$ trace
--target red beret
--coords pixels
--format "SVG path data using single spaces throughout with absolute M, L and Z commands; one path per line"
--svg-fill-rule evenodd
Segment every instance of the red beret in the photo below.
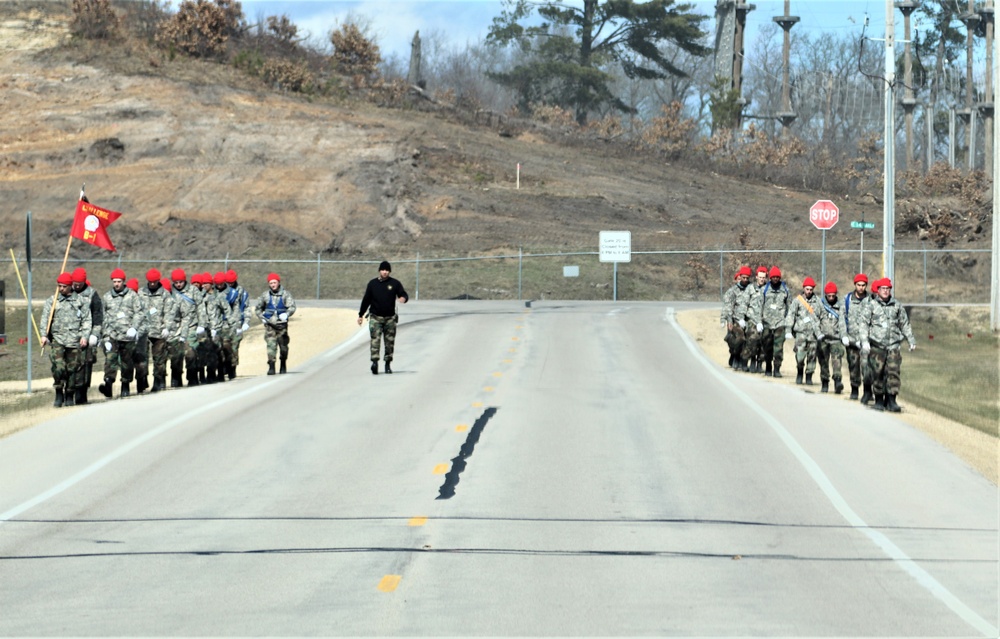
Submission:
M 890 278 L 883 278 L 877 282 L 877 288 L 885 287 L 892 288 L 893 286 Z
M 179 268 L 172 271 L 171 276 L 172 281 L 186 281 L 187 277 L 184 270 Z
M 77 267 L 73 272 L 71 278 L 73 282 L 86 282 L 87 278 L 86 270 L 81 267 Z
M 169 289 L 171 286 L 171 282 L 168 278 L 164 278 L 160 280 L 160 283 L 163 288 Z
M 761 265 L 756 269 L 756 273 L 764 273 L 766 274 L 768 270 L 766 266 Z
M 138 278 L 131 278 L 126 282 L 126 286 L 136 292 L 138 292 Z
M 769 272 L 769 277 L 779 277 L 779 279 L 782 275 L 780 269 L 776 266 L 772 266 Z
M 148 282 L 157 281 L 161 279 L 161 273 L 157 269 L 153 268 L 153 269 L 148 270 L 146 274 L 146 278 Z
M 806 277 L 803 281 L 802 286 L 805 287 L 815 287 L 816 285 L 815 281 L 810 277 Z
M 57 278 L 57 283 L 61 285 L 71 285 L 73 282 L 72 274 L 68 273 L 61 273 Z
M 838 291 L 836 284 L 830 280 L 825 286 L 824 290 L 824 294 L 836 294 Z
M 201 284 L 203 278 L 202 274 L 198 273 L 196 273 L 191 276 L 190 280 L 192 284 Z
M 226 281 L 226 274 L 223 272 L 217 272 L 214 276 L 213 281 L 216 285 L 220 284 L 224 284 Z
M 236 283 L 238 280 L 237 272 L 231 269 L 226 272 L 225 277 L 225 281 L 230 284 Z
M 267 279 L 268 283 L 269 282 L 273 280 L 276 280 L 280 282 L 281 278 L 278 274 L 272 272 L 272 273 L 268 274 Z
M 867 284 L 869 280 L 866 274 L 862 273 L 858 274 L 854 277 L 854 283 L 863 282 Z
M 737 274 L 740 276 L 746 275 L 748 276 L 752 275 L 752 272 L 749 266 L 742 266 L 739 270 Z
M 122 280 L 126 279 L 126 275 L 124 271 L 120 268 L 116 268 L 111 272 L 110 279 L 114 280 L 115 279 L 122 279 Z

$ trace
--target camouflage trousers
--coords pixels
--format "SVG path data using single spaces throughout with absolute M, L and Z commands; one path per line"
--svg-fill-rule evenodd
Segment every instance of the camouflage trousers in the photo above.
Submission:
M 134 377 L 137 383 L 137 390 L 141 391 L 148 387 L 148 366 L 149 344 L 148 336 L 142 335 L 136 341 L 133 355 Z
M 131 341 L 106 340 L 99 342 L 105 352 L 104 375 L 106 380 L 114 381 L 118 372 L 121 372 L 122 383 L 130 383 L 133 378 L 134 354 L 137 342 Z
M 93 370 L 93 366 L 97 360 L 97 347 L 87 347 L 82 355 L 83 359 L 81 374 L 83 381 L 83 388 L 90 388 Z
M 847 346 L 846 351 L 851 386 L 860 387 L 864 384 L 871 384 L 871 374 L 869 364 L 869 358 L 863 355 L 859 346 Z
M 79 348 L 71 348 L 52 343 L 49 355 L 51 363 L 51 369 L 54 382 L 53 385 L 55 389 L 73 390 L 77 388 L 85 388 L 83 374 L 85 368 L 86 350 Z
M 822 382 L 827 382 L 832 378 L 839 383 L 842 379 L 842 369 L 845 352 L 845 348 L 841 341 L 833 339 L 825 339 L 817 343 L 817 359 L 820 370 L 820 377 Z
M 795 336 L 795 344 L 794 348 L 797 367 L 801 367 L 804 365 L 806 374 L 812 374 L 815 370 L 817 362 L 817 342 L 815 338 L 812 334 L 807 335 L 802 334 Z
M 158 338 L 154 339 L 149 339 L 153 370 L 154 379 L 165 379 L 167 363 L 170 358 L 170 349 L 168 339 Z
M 187 379 L 189 383 L 194 379 L 196 381 L 197 354 L 192 346 L 193 341 L 179 341 L 169 342 L 171 377 L 172 382 L 181 379 L 183 370 L 186 366 L 187 372 Z
M 393 358 L 395 337 L 398 319 L 398 316 L 390 316 L 386 317 L 370 315 L 369 318 L 371 361 L 375 362 L 379 360 L 381 343 L 383 340 L 385 345 L 384 360 L 387 362 L 391 362 Z
M 264 334 L 267 352 L 267 360 L 269 364 L 274 363 L 276 356 L 280 355 L 280 360 L 286 360 L 288 356 L 288 346 L 290 339 L 288 332 L 288 327 L 286 323 L 276 325 L 264 323 Z
M 760 343 L 761 351 L 761 357 L 765 362 L 773 359 L 774 365 L 780 367 L 783 359 L 783 347 L 785 339 L 785 333 L 783 328 L 773 329 L 765 325 L 764 330 L 761 335 Z
M 239 363 L 239 348 L 243 338 L 242 331 L 233 337 L 232 344 L 232 365 L 236 367 Z
M 750 360 L 753 358 L 760 357 L 761 349 L 761 333 L 758 333 L 755 325 L 748 325 L 745 331 L 745 342 L 741 354 L 742 360 Z
M 728 330 L 724 340 L 729 347 L 730 355 L 736 356 L 740 356 L 746 342 L 746 335 L 744 329 L 740 328 L 738 324 L 733 324 L 732 329 Z
M 216 341 L 218 347 L 219 365 L 222 366 L 224 371 L 230 366 L 235 365 L 235 355 L 234 336 L 232 331 L 224 330 L 218 333 Z
M 901 381 L 900 376 L 902 357 L 900 348 L 888 349 L 871 343 L 871 350 L 868 359 L 872 382 L 872 390 L 876 395 L 886 393 L 896 395 L 900 392 Z
M 217 341 L 212 339 L 208 331 L 198 337 L 197 345 L 195 349 L 197 356 L 197 367 L 202 368 L 206 367 L 213 369 L 218 366 L 219 356 L 219 347 Z

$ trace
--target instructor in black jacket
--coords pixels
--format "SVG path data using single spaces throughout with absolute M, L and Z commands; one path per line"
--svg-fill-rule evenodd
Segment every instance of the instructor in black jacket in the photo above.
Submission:
M 379 267 L 379 275 L 368 283 L 359 311 L 358 326 L 362 324 L 366 311 L 369 311 L 369 324 L 371 340 L 371 373 L 377 375 L 381 339 L 385 341 L 384 368 L 386 374 L 392 374 L 391 363 L 393 357 L 395 336 L 398 319 L 396 312 L 396 301 L 405 304 L 408 300 L 408 296 L 401 283 L 390 276 L 391 266 L 388 261 L 382 261 Z

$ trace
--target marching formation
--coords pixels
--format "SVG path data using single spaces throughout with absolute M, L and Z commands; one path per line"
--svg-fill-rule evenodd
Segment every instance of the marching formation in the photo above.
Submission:
M 275 374 L 276 358 L 280 363 L 280 373 L 286 373 L 288 350 L 288 320 L 296 311 L 295 301 L 275 273 L 268 274 L 268 287 L 254 302 L 239 283 L 236 271 L 195 274 L 189 278 L 183 269 L 176 269 L 165 279 L 156 268 L 146 271 L 146 285 L 140 287 L 137 277 L 127 281 L 125 272 L 118 267 L 110 273 L 111 288 L 101 296 L 91 285 L 83 268 L 57 276 L 58 292 L 46 301 L 42 315 L 47 327 L 41 344 L 51 346 L 50 356 L 55 392 L 54 407 L 88 404 L 87 395 L 98 351 L 104 352 L 104 375 L 98 391 L 110 399 L 119 373 L 121 378 L 119 397 L 130 397 L 134 380 L 136 393 L 165 390 L 169 365 L 170 387 L 194 386 L 235 379 L 239 362 L 239 347 L 253 313 L 264 325 L 270 376 Z M 152 362 L 152 386 L 149 379 L 150 358 Z
M 734 370 L 781 378 L 784 341 L 793 341 L 796 366 L 796 384 L 812 385 L 817 363 L 820 370 L 820 392 L 828 393 L 831 378 L 837 395 L 843 392 L 843 361 L 846 357 L 851 390 L 850 399 L 859 401 L 878 410 L 901 412 L 896 400 L 900 390 L 901 346 L 905 339 L 911 352 L 917 347 L 907 314 L 902 304 L 892 296 L 892 283 L 888 277 L 872 282 L 873 295 L 868 292 L 868 278 L 864 273 L 854 276 L 854 288 L 840 303 L 837 286 L 833 281 L 825 283 L 822 296 L 815 293 L 816 283 L 810 276 L 803 280 L 801 293 L 793 294 L 784 281 L 779 267 L 758 267 L 753 283 L 750 266 L 743 266 L 736 272 L 734 285 L 723 295 L 721 322 L 730 353 L 729 364 Z

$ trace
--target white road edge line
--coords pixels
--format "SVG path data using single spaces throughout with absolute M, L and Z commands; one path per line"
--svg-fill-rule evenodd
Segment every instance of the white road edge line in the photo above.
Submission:
M 171 420 L 152 430 L 148 431 L 116 449 L 80 471 L 33 498 L 7 511 L 0 514 L 0 522 L 7 521 L 65 491 L 93 474 L 105 466 L 152 439 L 190 420 L 198 415 L 218 408 L 228 403 L 258 392 L 271 384 L 278 383 L 286 378 L 276 378 L 252 386 L 244 390 L 193 410 Z M 338 355 L 352 345 L 367 330 L 362 328 L 344 342 L 313 359 L 326 359 Z
M 819 466 L 780 423 L 751 397 L 735 386 L 701 350 L 676 321 L 674 308 L 668 306 L 663 317 L 679 335 L 687 347 L 712 375 L 716 377 L 724 386 L 747 405 L 769 425 L 800 463 L 833 505 L 852 527 L 863 533 L 917 582 L 956 613 L 961 618 L 987 637 L 997 637 L 1000 631 L 959 599 L 931 575 L 910 558 L 884 534 L 871 528 L 848 504 Z

